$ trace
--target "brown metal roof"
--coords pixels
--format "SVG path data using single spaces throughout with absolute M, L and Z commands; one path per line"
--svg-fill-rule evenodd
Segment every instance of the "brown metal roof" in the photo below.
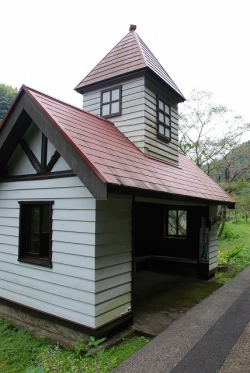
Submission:
M 109 79 L 124 75 L 144 69 L 146 69 L 156 74 L 160 79 L 174 90 L 178 95 L 181 101 L 185 100 L 184 96 L 168 74 L 150 50 L 134 30 L 132 30 L 107 54 L 85 78 L 74 89 L 80 92 L 85 88 Z
M 160 192 L 172 195 L 187 197 L 214 202 L 219 202 L 233 206 L 235 202 L 225 191 L 185 156 L 180 154 L 178 167 L 150 157 L 144 154 L 109 121 L 89 113 L 83 110 L 62 102 L 33 89 L 23 86 L 21 91 L 26 93 L 32 100 L 42 111 L 53 125 L 57 128 L 62 135 L 71 145 L 81 157 L 85 161 L 104 184 L 129 188 L 135 188 L 138 190 Z M 6 117 L 2 124 L 2 129 L 5 127 Z

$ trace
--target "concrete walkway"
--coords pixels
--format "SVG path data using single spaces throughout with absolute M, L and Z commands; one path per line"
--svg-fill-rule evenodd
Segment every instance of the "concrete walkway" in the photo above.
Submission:
M 159 335 L 144 347 L 125 361 L 112 371 L 112 373 L 169 373 L 250 373 L 250 267 L 248 267 L 229 283 L 218 290 L 191 309 Z

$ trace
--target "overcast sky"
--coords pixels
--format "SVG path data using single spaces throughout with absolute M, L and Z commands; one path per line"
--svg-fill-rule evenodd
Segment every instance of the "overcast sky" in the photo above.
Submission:
M 0 0 L 0 33 L 1 37 L 0 72 L 0 82 L 19 88 L 24 84 L 81 108 L 81 95 L 72 90 L 107 53 L 127 34 L 130 24 L 136 24 L 138 34 L 151 50 L 186 97 L 188 97 L 192 89 L 210 90 L 216 103 L 225 104 L 237 113 L 244 116 L 246 122 L 250 122 L 250 97 L 249 93 L 250 81 L 250 23 L 249 19 L 250 7 L 250 0 L 96 0 Z

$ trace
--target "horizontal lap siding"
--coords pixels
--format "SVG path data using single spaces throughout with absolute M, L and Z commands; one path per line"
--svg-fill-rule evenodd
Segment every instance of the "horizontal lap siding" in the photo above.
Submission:
M 35 181 L 0 183 L 0 253 L 1 257 L 0 266 L 0 296 L 8 299 L 60 317 L 92 327 L 95 327 L 95 200 L 88 191 L 76 177 Z M 52 259 L 53 267 L 49 268 L 18 262 L 19 208 L 18 202 L 24 200 L 53 200 L 52 245 Z
M 170 162 L 176 164 L 178 163 L 178 110 L 176 105 L 171 105 L 171 141 L 167 142 L 160 140 L 157 136 L 157 91 L 153 92 L 149 88 L 145 87 L 145 122 L 146 126 L 145 139 L 145 143 L 146 153 L 159 158 Z M 164 95 L 162 98 L 164 99 Z
M 132 203 L 130 199 L 110 199 L 106 201 L 97 201 L 97 205 L 96 246 L 96 327 L 101 325 L 128 312 L 131 306 L 131 270 L 132 234 L 131 215 Z
M 144 130 L 145 126 L 144 113 L 144 78 L 137 78 L 137 79 L 125 82 L 122 85 L 122 115 L 110 119 L 114 122 L 115 126 L 123 133 L 140 149 L 144 152 Z
M 217 242 L 217 224 L 213 224 L 209 233 L 209 271 L 216 269 L 218 265 L 217 258 L 218 253 Z M 217 206 L 210 206 L 209 211 L 209 220 L 212 221 L 213 219 L 213 217 L 215 217 L 217 213 Z
M 144 149 L 144 122 L 145 124 L 144 115 L 144 78 L 139 78 L 127 81 L 122 83 L 122 113 L 120 116 L 112 117 L 110 119 L 120 131 L 126 135 L 135 145 L 143 151 Z M 100 90 L 84 94 L 83 99 L 83 109 L 97 115 L 100 115 L 100 105 L 101 95 L 100 97 L 101 88 Z M 105 87 L 107 88 L 112 87 L 112 85 Z

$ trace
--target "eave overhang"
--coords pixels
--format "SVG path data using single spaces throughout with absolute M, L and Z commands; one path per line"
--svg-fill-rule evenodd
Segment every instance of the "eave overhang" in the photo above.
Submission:
M 126 73 L 115 76 L 108 79 L 104 79 L 100 81 L 94 83 L 83 85 L 84 86 L 74 88 L 75 91 L 83 95 L 84 93 L 94 91 L 92 90 L 102 89 L 103 87 L 110 86 L 123 82 L 129 79 L 132 79 L 138 76 L 143 76 L 143 75 L 152 77 L 155 81 L 162 85 L 163 89 L 171 95 L 176 103 L 181 103 L 186 100 L 184 96 L 179 94 L 177 91 L 168 84 L 159 76 L 151 69 L 148 67 L 143 67 L 145 68 L 138 69 L 131 72 Z
M 108 184 L 108 194 L 126 195 L 134 197 L 140 197 L 156 199 L 170 201 L 182 202 L 183 204 L 188 203 L 207 205 L 223 205 L 231 209 L 235 209 L 236 202 L 231 202 L 219 200 L 212 200 L 187 196 L 183 195 L 176 194 L 170 193 L 166 193 L 155 191 L 136 188 L 131 187 L 127 187 Z

